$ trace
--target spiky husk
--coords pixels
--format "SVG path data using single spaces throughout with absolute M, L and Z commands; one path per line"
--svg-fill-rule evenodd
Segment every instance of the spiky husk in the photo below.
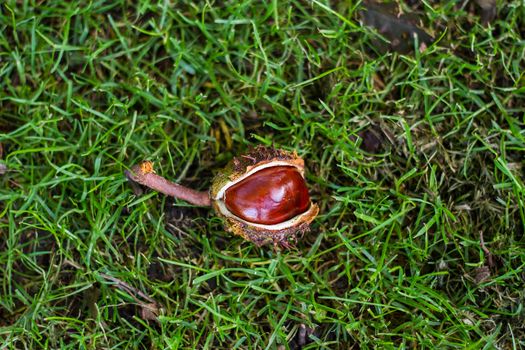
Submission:
M 244 238 L 260 246 L 267 244 L 272 244 L 277 247 L 289 248 L 296 242 L 298 237 L 300 237 L 309 230 L 309 225 L 313 219 L 317 216 L 319 210 L 318 206 L 312 203 L 308 211 L 302 214 L 300 219 L 295 226 L 279 229 L 269 229 L 270 225 L 257 225 L 248 223 L 242 220 L 230 217 L 221 212 L 221 208 L 217 204 L 218 200 L 217 195 L 223 187 L 233 182 L 239 181 L 247 173 L 256 168 L 272 163 L 285 163 L 296 167 L 300 173 L 304 176 L 304 161 L 294 152 L 290 152 L 262 146 L 258 146 L 245 155 L 233 159 L 214 179 L 210 191 L 210 196 L 212 200 L 212 205 L 218 216 L 222 217 L 225 221 L 225 228 L 229 231 Z
M 269 244 L 272 244 L 277 247 L 291 248 L 297 241 L 297 239 L 310 230 L 310 222 L 314 219 L 318 212 L 318 208 L 317 205 L 312 204 L 313 208 L 311 219 L 300 224 L 300 225 L 280 230 L 269 230 L 251 225 L 245 223 L 219 214 L 221 216 L 225 219 L 226 223 L 225 227 L 228 231 L 240 236 L 252 242 L 258 246 Z

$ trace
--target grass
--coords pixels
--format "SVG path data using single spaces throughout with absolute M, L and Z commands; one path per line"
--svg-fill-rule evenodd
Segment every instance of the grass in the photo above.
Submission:
M 195 348 L 224 349 L 446 349 L 525 349 L 525 234 L 525 128 L 525 5 L 520 0 L 498 1 L 498 16 L 485 28 L 480 23 L 479 8 L 472 2 L 400 2 L 406 12 L 419 14 L 423 28 L 438 40 L 425 50 L 404 54 L 377 49 L 377 34 L 360 24 L 357 2 L 320 0 L 226 1 L 18 1 L 6 0 L 0 7 L 0 164 L 8 170 L 0 176 L 0 348 L 131 349 Z M 322 213 L 294 250 L 276 251 L 269 247 L 258 248 L 224 232 L 221 221 L 210 211 L 152 193 L 136 197 L 123 177 L 123 170 L 144 159 L 153 160 L 160 174 L 198 189 L 207 189 L 213 177 L 232 157 L 259 143 L 297 151 L 305 158 L 312 195 Z

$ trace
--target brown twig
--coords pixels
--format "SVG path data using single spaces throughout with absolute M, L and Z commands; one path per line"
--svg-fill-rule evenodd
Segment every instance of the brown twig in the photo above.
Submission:
M 133 298 L 140 308 L 140 315 L 142 319 L 147 320 L 153 320 L 158 322 L 158 318 L 159 314 L 163 308 L 160 304 L 150 297 L 136 288 L 133 287 L 117 278 L 111 276 L 104 273 L 98 273 L 101 277 L 114 283 L 117 288 L 124 291 Z M 147 301 L 147 304 L 137 297 L 138 296 Z
M 492 254 L 485 245 L 485 244 L 483 236 L 483 231 L 480 231 L 479 236 L 480 234 L 480 245 L 482 249 L 487 256 L 488 261 L 488 265 L 490 268 L 494 267 L 493 256 Z
M 125 291 L 131 296 L 138 302 L 140 302 L 140 300 L 136 297 L 137 295 L 150 303 L 156 303 L 155 300 L 136 288 L 131 286 L 125 282 L 124 282 L 117 278 L 104 273 L 99 273 L 99 275 L 105 279 L 110 281 L 114 283 L 117 287 L 118 288 Z
M 208 192 L 198 191 L 194 190 L 172 182 L 154 173 L 152 162 L 147 161 L 137 165 L 133 166 L 130 171 L 125 172 L 126 177 L 132 181 L 167 195 L 184 200 L 192 204 L 199 206 L 210 206 L 211 204 L 210 198 Z

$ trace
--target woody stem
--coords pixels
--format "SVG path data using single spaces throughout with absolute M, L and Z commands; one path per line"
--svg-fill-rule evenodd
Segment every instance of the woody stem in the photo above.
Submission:
M 154 173 L 151 162 L 144 162 L 140 164 L 133 166 L 130 171 L 125 171 L 126 177 L 130 180 L 157 191 L 161 193 L 181 199 L 198 206 L 210 206 L 211 204 L 210 197 L 208 192 L 194 190 L 172 182 Z

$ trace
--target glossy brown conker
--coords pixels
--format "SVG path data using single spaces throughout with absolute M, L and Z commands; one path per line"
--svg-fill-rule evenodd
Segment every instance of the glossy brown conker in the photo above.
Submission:
M 295 166 L 274 166 L 257 171 L 241 181 L 228 188 L 225 192 L 225 205 L 231 213 L 248 222 L 267 225 L 279 224 L 307 211 L 310 206 L 310 199 L 305 181 Z

